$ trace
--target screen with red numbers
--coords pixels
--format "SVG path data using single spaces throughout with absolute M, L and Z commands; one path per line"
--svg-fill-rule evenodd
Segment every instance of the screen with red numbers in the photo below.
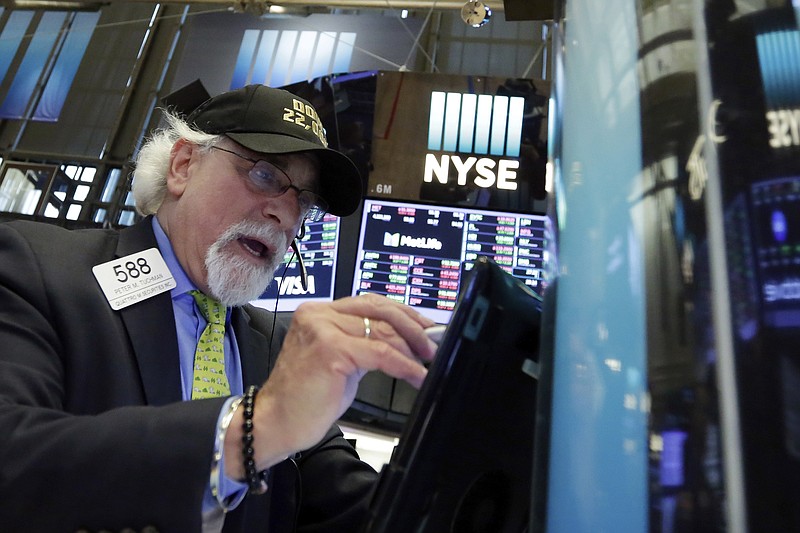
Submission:
M 366 199 L 362 215 L 352 294 L 379 293 L 406 304 L 439 323 L 448 323 L 456 302 L 462 278 L 479 256 L 486 256 L 540 294 L 544 288 L 544 269 L 547 258 L 548 217 L 539 215 L 480 210 L 472 208 L 372 199 Z

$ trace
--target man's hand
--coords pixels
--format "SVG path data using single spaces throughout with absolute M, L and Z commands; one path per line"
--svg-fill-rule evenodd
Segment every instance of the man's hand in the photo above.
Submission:
M 307 303 L 297 309 L 273 371 L 257 396 L 254 418 L 255 459 L 259 470 L 270 467 L 293 453 L 311 447 L 321 439 L 333 423 L 343 414 L 353 401 L 361 378 L 369 370 L 379 370 L 392 377 L 402 379 L 419 389 L 427 373 L 422 363 L 432 361 L 437 346 L 424 334 L 424 329 L 435 324 L 408 307 L 381 296 L 368 294 L 327 303 Z M 241 413 L 237 412 L 226 437 L 226 472 L 234 478 L 244 477 L 241 462 Z M 366 317 L 369 322 L 370 335 L 366 336 Z

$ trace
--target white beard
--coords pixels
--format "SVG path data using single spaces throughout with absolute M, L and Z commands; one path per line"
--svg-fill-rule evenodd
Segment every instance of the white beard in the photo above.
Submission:
M 282 262 L 288 244 L 285 234 L 273 225 L 259 224 L 243 221 L 231 226 L 210 246 L 206 254 L 205 263 L 208 275 L 208 284 L 211 294 L 223 304 L 230 307 L 241 306 L 259 297 L 271 282 L 275 271 Z M 255 238 L 262 242 L 275 244 L 265 263 L 259 265 L 225 249 L 226 246 L 243 236 Z

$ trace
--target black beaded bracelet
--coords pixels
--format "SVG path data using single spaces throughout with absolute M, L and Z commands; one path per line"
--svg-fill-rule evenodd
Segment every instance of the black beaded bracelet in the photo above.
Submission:
M 254 440 L 253 431 L 254 426 L 253 419 L 256 393 L 260 390 L 258 386 L 249 386 L 246 391 L 242 403 L 244 409 L 243 413 L 244 421 L 242 426 L 243 430 L 242 442 L 243 446 L 242 450 L 244 471 L 250 494 L 262 494 L 266 492 L 267 487 L 265 479 L 266 477 L 266 471 L 258 472 L 256 467 L 253 444 Z

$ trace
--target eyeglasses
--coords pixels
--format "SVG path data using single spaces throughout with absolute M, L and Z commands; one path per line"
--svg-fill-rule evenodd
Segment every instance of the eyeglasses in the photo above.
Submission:
M 227 149 L 216 146 L 210 147 L 234 155 L 253 164 L 248 173 L 249 180 L 259 191 L 270 197 L 279 197 L 290 189 L 294 189 L 297 193 L 299 208 L 308 222 L 320 222 L 329 208 L 326 201 L 312 190 L 302 189 L 294 185 L 286 172 L 275 165 L 265 160 L 257 160 Z

